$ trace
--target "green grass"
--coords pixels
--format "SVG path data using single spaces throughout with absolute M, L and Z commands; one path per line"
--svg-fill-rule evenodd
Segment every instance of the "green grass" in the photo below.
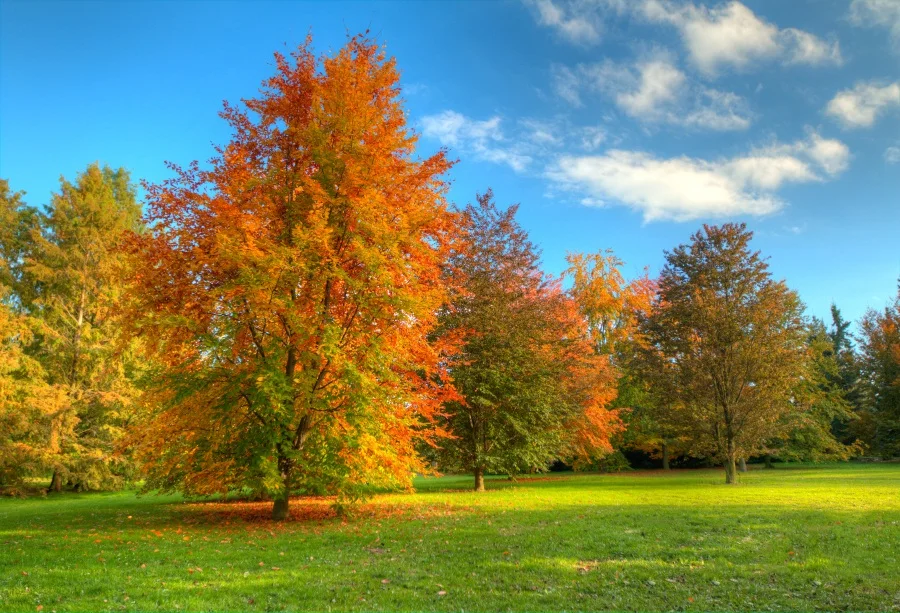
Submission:
M 0 611 L 134 611 L 405 610 L 900 610 L 900 464 L 785 468 L 750 471 L 738 486 L 724 486 L 721 470 L 615 475 L 565 475 L 515 483 L 492 479 L 485 494 L 468 493 L 469 478 L 419 479 L 417 494 L 380 495 L 351 519 L 333 518 L 324 502 L 293 503 L 302 519 L 279 525 L 264 519 L 268 505 L 186 504 L 173 497 L 136 497 L 133 493 L 51 496 L 45 499 L 0 500 Z

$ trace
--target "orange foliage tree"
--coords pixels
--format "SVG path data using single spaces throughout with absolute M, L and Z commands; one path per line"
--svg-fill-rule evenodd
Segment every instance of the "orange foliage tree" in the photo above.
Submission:
M 595 459 L 612 451 L 610 436 L 621 433 L 624 429 L 622 418 L 631 413 L 628 417 L 629 423 L 633 423 L 634 403 L 636 396 L 634 388 L 637 384 L 627 371 L 627 364 L 636 346 L 642 343 L 638 323 L 640 317 L 649 313 L 656 288 L 646 273 L 630 281 L 626 280 L 620 271 L 624 263 L 609 250 L 586 254 L 572 253 L 567 256 L 569 267 L 564 273 L 571 281 L 569 293 L 575 304 L 594 359 L 607 374 L 608 381 L 604 387 L 602 412 L 590 411 L 588 415 L 616 415 L 615 426 L 598 429 L 573 428 L 576 439 L 585 441 L 576 457 L 582 461 Z M 600 445 L 592 432 L 603 432 L 604 439 Z
M 442 152 L 423 160 L 413 157 L 416 138 L 406 125 L 395 63 L 369 38 L 358 35 L 332 56 L 315 57 L 309 39 L 289 57 L 275 54 L 276 71 L 242 110 L 226 104 L 221 114 L 234 131 L 230 143 L 218 149 L 209 169 L 172 167 L 177 176 L 161 184 L 147 185 L 149 233 L 134 237 L 134 254 L 143 262 L 136 279 L 135 328 L 164 367 L 147 401 L 157 408 L 131 438 L 152 487 L 195 494 L 247 490 L 274 497 L 273 518 L 286 518 L 291 493 L 333 493 L 345 499 L 363 495 L 369 486 L 408 486 L 411 472 L 424 469 L 415 446 L 440 434 L 434 420 L 451 391 L 443 375 L 443 356 L 449 345 L 430 334 L 447 293 L 440 272 L 458 223 L 446 203 L 443 176 L 451 164 Z

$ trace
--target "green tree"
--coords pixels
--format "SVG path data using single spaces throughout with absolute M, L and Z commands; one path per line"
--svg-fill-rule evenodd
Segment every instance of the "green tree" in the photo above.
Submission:
M 774 281 L 763 258 L 749 246 L 752 235 L 742 223 L 707 226 L 692 236 L 691 242 L 666 253 L 666 262 L 659 280 L 659 299 L 645 329 L 649 343 L 670 368 L 672 411 L 683 428 L 692 434 L 692 453 L 713 455 L 726 466 L 726 483 L 736 482 L 736 461 L 765 449 L 765 443 L 777 434 L 786 414 L 793 410 L 792 393 L 801 378 L 807 354 L 800 299 L 782 281 Z
M 469 470 L 475 474 L 475 491 L 483 491 L 485 472 L 517 473 L 545 469 L 552 460 L 567 455 L 588 455 L 591 449 L 608 446 L 607 432 L 619 422 L 616 414 L 606 411 L 604 394 L 614 389 L 612 373 L 595 357 L 588 331 L 572 299 L 562 292 L 558 281 L 540 271 L 538 251 L 515 220 L 516 205 L 500 211 L 489 190 L 462 211 L 467 240 L 449 259 L 449 268 L 458 278 L 461 289 L 440 320 L 445 332 L 465 335 L 465 341 L 452 368 L 453 381 L 462 398 L 447 404 L 446 427 L 453 437 L 441 443 L 440 462 L 444 468 Z
M 45 213 L 37 213 L 37 224 L 29 229 L 27 247 L 23 247 L 17 272 L 13 275 L 21 308 L 34 322 L 34 336 L 26 351 L 40 366 L 46 383 L 62 401 L 51 417 L 46 439 L 46 469 L 52 472 L 51 490 L 59 490 L 67 485 L 80 489 L 114 488 L 125 475 L 125 468 L 114 449 L 134 409 L 135 381 L 140 369 L 132 345 L 124 341 L 121 315 L 124 282 L 127 272 L 122 246 L 126 235 L 141 229 L 140 208 L 127 171 L 92 164 L 72 182 L 61 179 L 59 193 L 54 194 Z
M 871 417 L 863 403 L 861 364 L 854 337 L 850 332 L 852 322 L 844 319 L 839 308 L 833 303 L 831 309 L 831 324 L 826 332 L 831 342 L 835 366 L 829 369 L 828 378 L 841 392 L 847 404 L 850 414 L 848 418 L 838 417 L 832 422 L 832 431 L 837 439 L 848 446 L 855 443 L 871 448 L 874 433 Z
M 787 413 L 779 437 L 770 442 L 769 453 L 785 460 L 827 461 L 844 460 L 859 452 L 862 446 L 855 441 L 845 444 L 838 440 L 833 433 L 833 423 L 846 423 L 854 419 L 847 391 L 842 387 L 841 366 L 839 348 L 846 346 L 847 339 L 839 335 L 846 331 L 846 326 L 836 326 L 837 335 L 830 334 L 822 320 L 813 317 L 809 322 L 807 335 L 808 355 L 804 376 L 799 381 L 792 400 L 795 410 Z

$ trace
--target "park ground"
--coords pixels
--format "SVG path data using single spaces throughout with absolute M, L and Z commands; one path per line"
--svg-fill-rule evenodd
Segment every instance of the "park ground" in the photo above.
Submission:
M 380 495 L 358 508 L 353 517 L 336 517 L 328 500 L 294 500 L 294 520 L 279 524 L 268 520 L 268 503 L 187 503 L 176 497 L 137 496 L 132 492 L 109 494 L 62 494 L 41 498 L 0 500 L 0 611 L 193 611 L 368 610 L 439 611 L 712 610 L 721 611 L 900 610 L 900 464 L 845 464 L 825 466 L 785 466 L 746 473 L 738 486 L 725 486 L 721 470 L 649 471 L 615 475 L 557 474 L 517 481 L 489 480 L 486 494 L 470 493 L 471 477 L 418 478 L 415 493 Z

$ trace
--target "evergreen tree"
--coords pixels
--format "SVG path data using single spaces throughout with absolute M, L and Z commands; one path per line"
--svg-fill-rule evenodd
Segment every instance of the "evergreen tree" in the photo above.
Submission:
M 68 485 L 82 490 L 115 487 L 128 473 L 121 456 L 116 455 L 116 445 L 133 414 L 137 392 L 135 382 L 140 370 L 134 346 L 123 337 L 122 307 L 125 299 L 123 291 L 128 272 L 122 247 L 126 236 L 141 229 L 140 208 L 127 170 L 91 165 L 72 182 L 61 179 L 59 193 L 54 194 L 46 211 L 37 214 L 37 224 L 31 227 L 15 278 L 21 310 L 34 322 L 34 338 L 25 351 L 40 365 L 46 383 L 62 401 L 51 417 L 46 438 L 45 468 L 52 473 L 51 489 L 57 491 Z
M 898 283 L 897 297 L 882 311 L 868 310 L 862 321 L 861 355 L 862 373 L 862 403 L 871 425 L 871 450 L 882 457 L 900 457 L 900 283 Z

